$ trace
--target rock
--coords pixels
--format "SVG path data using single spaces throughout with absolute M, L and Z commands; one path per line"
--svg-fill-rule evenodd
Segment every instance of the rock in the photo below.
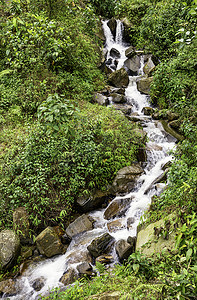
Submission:
M 148 59 L 148 60 L 144 66 L 143 70 L 145 74 L 147 74 L 149 76 L 155 68 L 155 65 L 152 60 L 150 56 Z
M 100 295 L 96 295 L 92 297 L 91 298 L 91 299 L 102 300 L 117 300 L 121 299 L 121 292 L 119 291 L 115 291 L 111 292 L 105 292 Z M 128 299 L 130 298 L 125 298 Z
M 169 126 L 173 129 L 178 131 L 180 129 L 181 121 L 179 120 L 173 120 L 175 121 L 171 121 L 169 124 Z
M 117 49 L 113 48 L 110 50 L 110 56 L 114 58 L 120 58 L 121 54 L 120 53 Z
M 32 288 L 33 287 L 35 291 L 39 291 L 44 287 L 45 283 L 45 278 L 44 277 L 40 277 L 40 278 L 35 279 L 32 284 Z
M 136 250 L 140 251 L 144 254 L 148 256 L 152 255 L 154 253 L 161 253 L 163 250 L 174 249 L 175 245 L 176 231 L 174 230 L 174 226 L 171 226 L 171 228 L 168 228 L 168 239 L 164 239 L 163 234 L 160 234 L 158 237 L 155 233 L 155 229 L 153 228 L 164 228 L 164 231 L 166 231 L 165 224 L 167 224 L 167 220 L 171 222 L 173 224 L 177 218 L 175 214 L 169 214 L 166 220 L 162 219 L 145 227 L 140 228 L 140 230 L 138 226 L 137 240 L 136 245 Z
M 10 230 L 4 230 L 0 232 L 0 270 L 3 269 L 7 269 L 11 268 L 16 260 L 20 253 L 20 240 L 18 236 L 14 231 Z
M 71 252 L 67 257 L 67 263 L 70 264 L 80 263 L 82 261 L 86 261 L 90 263 L 92 263 L 93 262 L 92 257 L 89 252 L 90 251 L 86 250 L 82 249 L 84 250 L 80 250 L 73 252 L 75 253 Z
M 98 262 L 104 264 L 109 264 L 113 263 L 114 259 L 112 255 L 102 255 L 96 258 L 96 262 Z
M 141 168 L 139 164 L 133 164 L 133 165 L 126 167 L 123 168 L 118 171 L 116 176 L 113 182 L 112 187 L 113 191 L 117 194 L 124 193 L 128 193 L 134 186 L 136 180 L 141 173 L 143 173 L 143 169 Z
M 105 61 L 106 65 L 111 65 L 113 61 L 112 58 L 109 58 L 106 62 Z
M 136 154 L 138 162 L 146 162 L 147 161 L 147 157 L 146 150 L 145 148 L 139 148 L 137 152 L 137 156 Z
M 109 101 L 107 97 L 99 93 L 95 93 L 94 96 L 94 102 L 100 104 L 98 105 L 107 106 L 109 103 Z
M 157 151 L 162 151 L 163 148 L 160 146 L 156 144 L 151 143 L 153 144 L 147 146 L 147 150 L 150 151 L 154 150 Z
M 114 103 L 126 103 L 126 97 L 123 95 L 115 93 L 113 93 L 111 94 L 112 100 Z
M 127 239 L 127 243 L 131 244 L 133 247 L 133 249 L 135 249 L 136 243 L 136 237 L 131 237 L 130 235 Z
M 124 26 L 123 37 L 124 42 L 131 44 L 130 43 L 130 29 L 132 26 L 131 22 L 130 22 L 126 17 L 122 19 L 122 22 Z
M 179 119 L 179 115 L 173 112 L 169 111 L 166 112 L 167 118 L 169 122 L 172 121 Z
M 122 199 L 116 199 L 110 203 L 106 210 L 105 210 L 104 214 L 104 218 L 108 220 L 109 220 L 116 217 L 120 217 L 124 215 L 129 206 L 132 199 L 133 198 L 128 198 L 124 199 L 120 198 Z
M 86 275 L 90 276 L 94 274 L 92 267 L 88 262 L 85 262 L 81 263 L 81 264 L 77 266 L 77 270 L 78 270 L 80 276 Z
M 114 38 L 116 37 L 116 34 L 117 22 L 115 18 L 111 18 L 107 23 L 108 27 L 109 27 Z
M 105 73 L 107 75 L 111 74 L 112 72 L 112 71 L 104 62 L 100 67 L 101 71 Z
M 67 270 L 60 279 L 60 282 L 64 284 L 64 285 L 68 285 L 73 283 L 73 282 L 77 280 L 78 276 L 78 275 L 75 269 L 71 268 Z
M 67 236 L 71 238 L 76 235 L 85 231 L 88 231 L 93 229 L 93 225 L 94 221 L 90 216 L 83 214 L 83 215 L 79 217 L 67 227 L 66 232 Z
M 109 233 L 106 233 L 101 236 L 93 240 L 89 246 L 87 248 L 89 252 L 90 252 L 92 256 L 96 258 L 101 255 L 104 254 L 109 253 L 115 240 L 114 239 Z
M 128 59 L 124 62 L 124 65 L 127 69 L 128 67 L 129 73 L 129 75 L 135 76 L 139 74 L 138 73 L 140 68 L 140 57 L 137 55 L 133 56 L 132 58 Z
M 169 170 L 170 169 L 166 169 L 162 174 L 157 177 L 145 191 L 145 194 L 147 194 L 152 188 L 155 184 L 160 183 L 167 180 L 167 174 Z
M 95 190 L 90 194 L 84 195 L 78 198 L 76 202 L 77 205 L 79 209 L 80 210 L 84 212 L 88 212 L 93 210 L 102 206 L 103 203 L 107 201 L 107 199 L 111 196 L 108 188 L 108 190 L 104 192 L 99 190 Z
M 26 243 L 30 242 L 29 229 L 29 217 L 27 212 L 25 208 L 24 207 L 20 207 L 16 209 L 15 209 L 13 213 L 13 230 L 17 233 L 20 238 L 20 240 L 22 244 L 26 244 Z
M 37 236 L 35 241 L 40 254 L 44 255 L 48 257 L 51 257 L 55 255 L 62 254 L 63 252 L 63 245 L 54 228 L 50 227 L 48 227 Z
M 125 95 L 125 88 L 116 88 L 112 87 L 111 92 L 111 93 L 115 93 L 123 95 Z
M 150 91 L 150 86 L 153 80 L 153 77 L 143 78 L 144 77 L 140 78 L 137 82 L 137 89 L 142 93 L 149 95 Z
M 136 55 L 136 53 L 133 46 L 130 46 L 127 50 L 126 48 L 125 55 L 127 58 L 131 58 Z
M 161 167 L 164 172 L 167 168 L 168 170 L 171 165 L 172 165 L 172 161 L 168 161 L 168 162 L 164 164 L 163 163 Z
M 21 257 L 24 259 L 26 259 L 32 256 L 33 256 L 33 252 L 35 249 L 35 247 L 34 246 L 30 247 L 25 246 L 21 248 Z
M 120 260 L 121 261 L 128 258 L 135 250 L 131 244 L 127 243 L 128 242 L 122 239 L 118 241 L 115 246 L 116 252 Z
M 123 68 L 120 69 L 110 74 L 108 79 L 109 83 L 111 83 L 113 86 L 118 87 L 127 87 L 129 83 L 129 77 L 125 69 Z
M 120 220 L 116 220 L 112 221 L 108 223 L 107 224 L 108 229 L 110 233 L 112 232 L 116 232 L 117 230 L 121 230 L 120 229 L 125 227 L 121 222 Z
M 128 230 L 131 226 L 132 228 L 132 224 L 135 223 L 135 218 L 133 217 L 129 217 L 127 220 L 127 228 Z
M 136 135 L 138 139 L 138 144 L 140 142 L 141 143 L 145 143 L 147 134 L 145 131 L 139 128 L 135 128 L 133 131 L 134 134 Z
M 70 244 L 71 240 L 71 238 L 65 233 L 61 238 L 61 240 L 62 244 L 66 245 Z
M 7 297 L 16 295 L 18 291 L 18 287 L 16 283 L 13 279 L 6 279 L 8 280 L 1 281 L 0 284 L 0 296 L 4 296 L 3 298 L 5 299 L 6 296 L 6 300 L 7 298 Z
M 132 110 L 132 106 L 131 105 L 123 104 L 114 104 L 113 106 L 116 110 L 120 110 L 124 115 L 126 115 L 130 114 Z
M 142 112 L 144 115 L 150 116 L 154 113 L 154 109 L 150 107 L 143 107 Z
M 176 131 L 172 128 L 169 125 L 165 120 L 162 120 L 161 123 L 164 129 L 167 133 L 168 135 L 165 136 L 168 138 L 168 141 L 175 141 L 176 143 L 176 140 L 180 141 L 184 140 L 184 136 L 183 136 Z

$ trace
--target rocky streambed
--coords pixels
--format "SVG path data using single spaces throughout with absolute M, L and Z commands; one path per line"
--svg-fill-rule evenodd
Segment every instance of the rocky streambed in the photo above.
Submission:
M 57 227 L 48 227 L 35 238 L 35 245 L 24 250 L 23 254 L 27 259 L 27 263 L 21 266 L 20 275 L 15 279 L 0 282 L 0 292 L 3 298 L 18 299 L 38 299 L 40 295 L 46 295 L 54 286 L 63 289 L 69 284 L 73 283 L 78 277 L 85 275 L 94 277 L 96 261 L 112 266 L 128 258 L 136 249 L 136 235 L 137 237 L 137 248 L 141 247 L 147 240 L 143 238 L 148 236 L 146 232 L 137 235 L 137 228 L 141 217 L 150 204 L 153 195 L 159 195 L 166 185 L 168 166 L 172 158 L 167 152 L 175 147 L 176 139 L 172 134 L 165 131 L 154 108 L 150 107 L 149 98 L 150 84 L 152 80 L 152 73 L 158 61 L 151 54 L 147 55 L 124 42 L 124 25 L 119 21 L 114 19 L 102 22 L 106 40 L 104 51 L 104 60 L 101 67 L 108 76 L 109 85 L 102 92 L 94 94 L 94 101 L 101 105 L 112 105 L 130 120 L 139 124 L 141 128 L 136 128 L 136 134 L 146 145 L 146 149 L 139 149 L 137 162 L 118 171 L 113 183 L 106 192 L 98 191 L 77 200 L 77 204 L 83 214 L 77 218 L 69 225 L 64 233 Z M 2 267 L 9 267 L 17 257 L 20 251 L 20 241 L 17 235 L 11 230 L 5 230 L 0 233 L 0 256 Z M 24 208 L 16 210 L 15 223 L 23 233 L 23 238 L 28 239 L 28 217 Z M 178 119 L 178 117 L 169 112 L 167 116 L 167 124 Z M 41 260 L 39 255 L 48 259 Z M 31 260 L 33 253 L 36 258 Z M 152 235 L 154 226 L 150 229 Z M 165 247 L 164 243 L 161 247 Z

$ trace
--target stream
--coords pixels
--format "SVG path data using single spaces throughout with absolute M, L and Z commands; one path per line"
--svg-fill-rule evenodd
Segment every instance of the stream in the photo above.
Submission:
M 166 185 L 162 183 L 152 184 L 155 179 L 163 173 L 162 167 L 169 161 L 172 160 L 172 156 L 168 155 L 169 151 L 175 147 L 175 140 L 165 132 L 160 122 L 154 120 L 149 116 L 145 116 L 142 112 L 143 107 L 150 107 L 149 97 L 140 93 L 137 89 L 136 80 L 143 75 L 144 58 L 142 54 L 140 57 L 140 67 L 137 76 L 129 76 L 129 84 L 125 92 L 127 99 L 127 104 L 132 105 L 132 113 L 136 113 L 138 119 L 139 119 L 144 131 L 147 133 L 148 141 L 146 146 L 147 162 L 145 163 L 144 172 L 139 178 L 133 190 L 128 194 L 124 196 L 119 196 L 112 200 L 123 199 L 132 199 L 129 207 L 124 215 L 113 220 L 118 220 L 120 225 L 116 231 L 110 232 L 110 235 L 114 237 L 116 241 L 123 239 L 127 240 L 129 236 L 136 236 L 138 226 L 140 219 L 151 203 L 151 199 L 153 195 L 158 195 Z M 88 214 L 96 220 L 94 224 L 94 229 L 73 237 L 68 249 L 65 254 L 37 263 L 32 263 L 17 281 L 21 291 L 15 296 L 9 297 L 4 297 L 1 299 L 28 300 L 34 300 L 39 298 L 39 295 L 45 295 L 50 290 L 56 287 L 66 287 L 59 281 L 65 271 L 72 267 L 75 269 L 79 263 L 84 261 L 84 254 L 88 253 L 87 247 L 93 239 L 109 231 L 107 225 L 110 220 L 104 219 L 104 213 L 105 209 L 99 209 Z M 114 38 L 107 24 L 107 21 L 103 21 L 103 27 L 106 39 L 105 49 L 107 50 L 107 55 L 106 60 L 110 61 L 109 69 L 119 69 L 123 66 L 126 59 L 125 52 L 129 45 L 123 43 L 123 24 L 117 20 L 116 37 Z M 44 285 L 40 291 L 36 292 L 32 286 L 37 278 L 44 278 Z M 110 56 L 110 51 L 113 47 L 120 52 L 120 58 L 116 59 Z M 118 263 L 118 257 L 114 248 L 112 251 L 114 258 L 114 263 Z M 133 219 L 132 226 L 127 226 L 128 217 Z

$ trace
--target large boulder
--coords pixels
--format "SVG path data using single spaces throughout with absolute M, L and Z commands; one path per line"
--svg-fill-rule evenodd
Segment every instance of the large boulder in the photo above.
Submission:
M 130 43 L 130 30 L 132 26 L 131 22 L 129 21 L 127 17 L 126 17 L 122 19 L 122 22 L 124 26 L 123 36 L 123 40 L 127 43 Z
M 112 93 L 110 96 L 112 97 L 112 101 L 115 103 L 122 103 L 120 104 L 125 103 L 127 102 L 125 101 L 127 101 L 125 96 L 117 93 Z
M 94 99 L 93 97 L 95 103 L 98 103 L 99 105 L 106 106 L 109 104 L 109 101 L 107 97 L 99 93 L 95 93 L 94 95 Z
M 40 254 L 44 255 L 48 257 L 51 257 L 55 255 L 62 254 L 63 252 L 63 245 L 58 235 L 57 234 L 55 229 L 51 227 L 48 227 L 37 236 L 35 241 Z
M 14 231 L 10 230 L 4 230 L 0 232 L 0 270 L 3 269 L 7 269 L 11 268 L 16 260 L 20 253 L 20 240 L 18 236 Z
M 104 214 L 104 218 L 108 220 L 109 220 L 116 217 L 120 217 L 124 215 L 128 207 L 129 206 L 132 199 L 131 198 L 128 198 L 124 199 L 116 199 L 110 203 L 106 210 L 105 210 Z
M 39 291 L 44 287 L 46 280 L 42 275 L 41 277 L 37 278 L 33 281 L 32 286 L 35 291 Z
M 19 235 L 21 243 L 24 244 L 28 243 L 30 241 L 29 230 L 29 217 L 27 212 L 25 208 L 26 207 L 20 207 L 16 209 L 15 209 L 13 213 L 13 230 Z
M 77 266 L 77 270 L 78 270 L 80 276 L 85 276 L 83 275 L 89 276 L 94 275 L 94 272 L 92 267 L 90 263 L 86 262 L 84 262 L 82 263 Z
M 114 58 L 120 58 L 121 54 L 120 53 L 117 49 L 113 48 L 110 50 L 110 56 Z
M 128 166 L 123 168 L 118 171 L 116 176 L 113 182 L 112 187 L 113 190 L 116 194 L 127 193 L 133 188 L 136 180 L 141 173 L 143 173 L 143 170 L 139 164 L 134 164 L 130 166 Z
M 131 105 L 123 104 L 114 104 L 113 106 L 116 110 L 120 110 L 123 114 L 127 116 L 128 115 L 132 112 L 132 107 Z
M 110 233 L 111 232 L 116 232 L 116 231 L 121 229 L 125 227 L 124 223 L 123 225 L 122 222 L 119 220 L 114 220 L 112 221 L 108 223 L 107 222 L 107 227 Z
M 114 38 L 116 37 L 116 34 L 117 22 L 115 18 L 111 18 L 107 23 L 108 27 L 109 27 Z
M 143 77 L 139 79 L 138 78 L 137 84 L 137 88 L 141 93 L 149 95 L 150 93 L 150 86 L 153 80 L 153 77 L 147 77 L 149 78 Z
M 71 238 L 76 235 L 83 232 L 88 231 L 93 229 L 93 227 L 94 219 L 87 215 L 83 214 L 83 215 L 79 217 L 67 227 L 66 232 L 67 235 Z
M 110 195 L 109 190 L 105 191 L 105 192 L 98 190 L 94 190 L 91 194 L 87 194 L 82 196 L 77 199 L 76 203 L 78 207 L 79 210 L 83 212 L 88 212 L 100 207 L 101 207 L 104 202 L 106 202 Z
M 122 239 L 118 241 L 115 246 L 116 252 L 120 260 L 121 261 L 128 258 L 135 250 L 133 246 L 133 245 L 130 244 L 126 241 Z
M 133 46 L 130 46 L 127 50 L 126 48 L 125 55 L 127 58 L 131 58 L 136 55 L 136 54 L 135 50 Z
M 122 68 L 110 74 L 108 79 L 109 83 L 116 87 L 127 87 L 129 83 L 129 78 L 128 74 L 124 68 Z
M 78 275 L 75 269 L 71 268 L 67 270 L 60 279 L 60 282 L 64 284 L 65 285 L 72 284 L 76 279 L 77 281 Z
M 148 60 L 144 66 L 143 70 L 145 74 L 149 76 L 155 68 L 155 65 L 150 56 L 148 59 Z
M 109 253 L 115 240 L 114 239 L 109 233 L 106 233 L 101 236 L 93 240 L 89 246 L 87 248 L 89 252 L 90 252 L 92 256 L 96 258 L 101 255 Z
M 136 55 L 132 57 L 133 58 L 128 59 L 124 62 L 124 66 L 129 70 L 129 75 L 130 75 L 134 76 L 138 74 L 140 67 L 140 56 Z
M 4 295 L 2 296 L 5 296 L 2 298 L 7 299 L 8 299 L 7 297 L 16 295 L 19 290 L 18 291 L 18 286 L 16 282 L 12 279 L 6 279 L 8 280 L 1 281 L 0 284 L 0 296 Z

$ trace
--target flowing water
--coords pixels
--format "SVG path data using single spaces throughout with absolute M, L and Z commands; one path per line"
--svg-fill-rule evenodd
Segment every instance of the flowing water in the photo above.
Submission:
M 115 232 L 110 233 L 117 241 L 121 239 L 126 239 L 130 236 L 135 236 L 138 224 L 143 213 L 149 206 L 151 202 L 151 197 L 156 194 L 159 194 L 164 186 L 164 184 L 160 184 L 152 185 L 154 180 L 163 173 L 162 168 L 172 158 L 168 153 L 171 149 L 175 147 L 175 142 L 170 139 L 168 141 L 168 136 L 163 129 L 161 125 L 158 121 L 154 121 L 149 117 L 143 115 L 142 111 L 143 107 L 150 106 L 147 96 L 141 94 L 137 89 L 136 81 L 138 77 L 143 75 L 143 67 L 144 63 L 142 54 L 141 59 L 141 66 L 138 72 L 139 76 L 135 76 L 130 77 L 130 81 L 126 91 L 127 103 L 132 104 L 133 112 L 136 112 L 141 123 L 148 136 L 147 149 L 147 160 L 143 175 L 140 176 L 134 189 L 128 194 L 122 197 L 116 197 L 113 201 L 120 199 L 132 199 L 129 207 L 126 213 L 123 217 L 114 219 L 113 220 L 117 219 L 121 222 L 121 226 Z M 96 220 L 93 230 L 81 234 L 73 238 L 66 253 L 66 254 L 38 263 L 32 264 L 18 281 L 21 290 L 17 296 L 9 297 L 9 299 L 22 300 L 31 300 L 38 299 L 39 295 L 45 295 L 51 288 L 64 286 L 59 281 L 64 272 L 71 267 L 76 268 L 79 263 L 84 261 L 83 258 L 86 253 L 88 253 L 87 247 L 94 238 L 108 232 L 107 223 L 110 222 L 103 217 L 105 209 L 100 209 L 89 214 Z M 117 69 L 121 68 L 126 60 L 125 51 L 129 46 L 123 43 L 123 24 L 118 20 L 115 40 L 105 20 L 103 26 L 106 38 L 106 51 L 108 49 L 107 60 L 111 58 L 111 66 L 114 66 L 113 57 L 110 57 L 110 51 L 113 47 L 120 52 L 120 57 L 118 60 Z M 32 288 L 33 282 L 38 278 L 43 278 L 45 285 L 38 293 Z M 131 227 L 127 228 L 127 219 L 132 217 L 134 221 Z M 116 263 L 118 260 L 115 250 L 113 250 L 114 259 Z

